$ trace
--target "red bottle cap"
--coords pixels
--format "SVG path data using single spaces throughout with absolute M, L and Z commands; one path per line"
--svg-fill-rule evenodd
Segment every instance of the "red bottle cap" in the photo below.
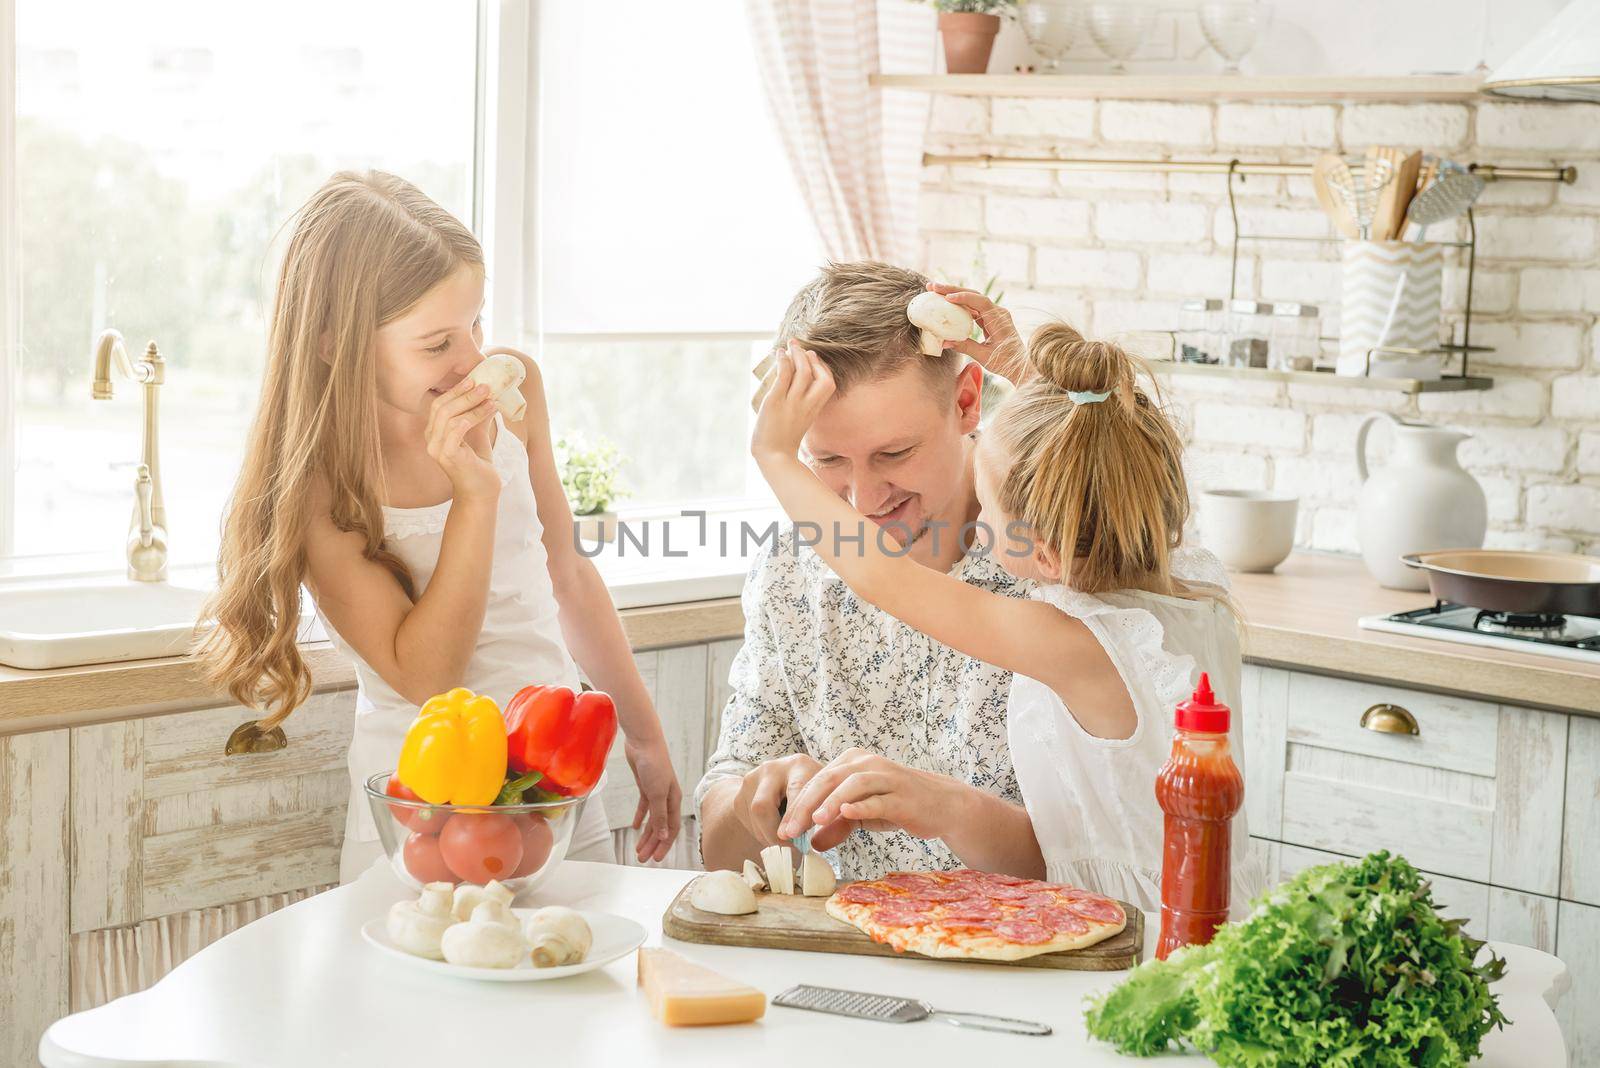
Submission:
M 1190 699 L 1178 705 L 1176 711 L 1176 728 L 1203 733 L 1226 734 L 1230 724 L 1230 708 L 1216 701 L 1207 673 L 1202 673 L 1197 687 Z

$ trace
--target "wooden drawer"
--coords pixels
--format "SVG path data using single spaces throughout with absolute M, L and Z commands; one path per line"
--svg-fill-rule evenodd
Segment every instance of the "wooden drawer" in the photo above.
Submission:
M 1567 716 L 1376 684 L 1288 672 L 1282 699 L 1281 797 L 1256 800 L 1249 810 L 1253 831 L 1292 845 L 1356 856 L 1381 848 L 1401 853 L 1422 869 L 1457 878 L 1555 898 L 1561 886 L 1561 849 Z M 1409 712 L 1418 725 L 1418 735 L 1382 733 L 1360 727 L 1363 712 L 1377 704 L 1397 705 Z M 1254 733 L 1269 752 L 1246 757 L 1249 765 L 1272 769 L 1279 758 L 1270 728 L 1258 725 Z M 1256 826 L 1257 813 L 1277 808 L 1280 831 Z M 1255 711 L 1270 720 L 1270 702 Z

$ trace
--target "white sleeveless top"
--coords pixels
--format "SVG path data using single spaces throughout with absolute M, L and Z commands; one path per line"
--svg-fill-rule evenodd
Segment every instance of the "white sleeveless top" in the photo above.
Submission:
M 497 417 L 492 462 L 501 479 L 487 603 L 481 631 L 461 684 L 503 705 L 518 689 L 533 683 L 578 687 L 578 671 L 563 641 L 533 490 L 528 475 L 528 455 L 522 442 Z M 358 682 L 355 723 L 348 759 L 352 787 L 346 825 L 347 840 L 374 842 L 378 836 L 363 789 L 366 777 L 395 767 L 405 733 L 419 708 L 390 687 L 324 620 L 331 640 L 354 663 Z M 417 596 L 425 591 L 437 565 L 450 500 L 436 505 L 414 508 L 384 508 L 385 545 L 409 567 Z
M 1216 695 L 1233 710 L 1229 735 L 1232 759 L 1244 773 L 1243 717 L 1251 712 L 1241 705 L 1241 655 L 1234 615 L 1220 600 L 1171 597 L 1136 590 L 1090 595 L 1057 584 L 1038 588 L 1029 594 L 1082 621 L 1103 647 L 1128 688 L 1138 720 L 1131 737 L 1103 740 L 1085 732 L 1049 686 L 1019 674 L 1014 677 L 1007 709 L 1008 737 L 1019 786 L 1046 864 L 1047 879 L 1093 890 L 1152 911 L 1159 910 L 1164 815 L 1155 801 L 1155 779 L 1170 755 L 1175 707 L 1189 696 L 1202 670 L 1208 673 Z M 1232 822 L 1232 881 L 1229 906 L 1234 919 L 1247 914 L 1249 901 L 1265 887 L 1265 871 L 1251 858 L 1245 814 L 1242 808 Z M 1173 555 L 1173 574 L 1187 584 L 1227 588 L 1226 574 L 1215 557 L 1201 549 L 1181 549 Z

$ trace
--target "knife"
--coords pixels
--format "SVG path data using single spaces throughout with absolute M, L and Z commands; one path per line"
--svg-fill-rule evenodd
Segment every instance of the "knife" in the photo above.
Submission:
M 811 851 L 810 840 L 813 828 L 809 828 L 790 840 L 792 845 L 796 848 L 798 854 L 802 855 Z M 787 799 L 780 801 L 779 810 L 780 823 L 786 811 Z

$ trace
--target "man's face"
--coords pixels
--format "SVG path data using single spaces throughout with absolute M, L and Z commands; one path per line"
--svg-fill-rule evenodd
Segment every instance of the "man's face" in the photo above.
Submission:
M 859 382 L 829 400 L 803 440 L 805 461 L 825 484 L 904 546 L 923 535 L 932 521 L 962 523 L 968 506 L 965 437 L 976 429 L 980 412 L 981 368 L 971 363 L 948 383 L 932 384 L 923 369 L 909 362 L 899 373 L 877 381 Z

